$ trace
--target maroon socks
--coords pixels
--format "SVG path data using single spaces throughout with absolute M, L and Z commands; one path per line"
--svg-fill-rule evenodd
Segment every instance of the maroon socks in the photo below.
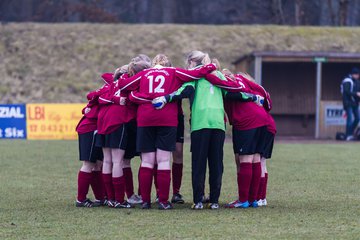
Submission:
M 79 171 L 78 176 L 78 191 L 77 200 L 82 202 L 86 200 L 86 198 L 93 175 L 90 173 Z
M 264 186 L 262 195 L 262 199 L 266 199 L 267 186 L 268 178 L 268 173 L 265 173 Z
M 163 203 L 167 203 L 169 198 L 170 185 L 171 179 L 171 171 L 169 170 L 157 170 L 157 174 L 158 192 L 159 202 Z
M 253 163 L 252 166 L 252 177 L 250 187 L 249 198 L 249 202 L 251 203 L 257 200 L 258 200 L 257 197 L 259 189 L 261 176 L 261 166 L 260 162 L 256 163 Z
M 265 181 L 265 177 L 261 177 L 260 179 L 260 183 L 257 197 L 257 200 L 259 200 L 263 199 L 264 185 Z
M 103 173 L 102 175 L 107 197 L 108 200 L 115 200 L 115 196 L 113 184 L 112 179 L 112 174 L 105 174 Z
M 133 177 L 132 170 L 131 168 L 123 168 L 123 170 L 125 181 L 125 191 L 128 199 L 129 198 L 134 194 L 134 192 Z
M 156 194 L 158 197 L 159 193 L 157 178 L 157 172 L 158 174 L 157 169 L 158 167 L 156 163 L 154 166 L 153 172 L 154 182 L 154 183 L 156 191 Z
M 102 174 L 101 171 L 93 171 L 92 174 L 91 188 L 92 188 L 94 195 L 96 200 L 101 200 L 102 202 L 105 198 L 105 191 L 103 182 L 102 178 Z
M 172 163 L 172 180 L 173 194 L 178 194 L 180 191 L 181 184 L 182 180 L 183 166 L 183 164 Z
M 113 177 L 112 180 L 113 186 L 114 188 L 114 192 L 115 196 L 114 197 L 116 202 L 122 203 L 124 202 L 125 188 L 125 180 L 124 176 L 120 176 L 122 177 Z
M 140 183 L 140 190 L 143 202 L 146 202 L 150 203 L 151 201 L 151 191 L 153 175 L 153 169 L 144 167 L 142 167 L 141 166 L 139 175 Z
M 249 197 L 249 193 L 252 177 L 252 163 L 240 163 L 240 170 L 238 173 L 238 179 L 237 177 L 238 183 L 238 188 L 239 200 L 240 202 L 244 202 L 248 201 Z

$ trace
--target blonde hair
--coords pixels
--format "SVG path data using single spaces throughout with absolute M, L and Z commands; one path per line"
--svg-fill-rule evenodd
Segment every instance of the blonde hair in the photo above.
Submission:
M 211 61 L 211 63 L 215 64 L 217 69 L 221 69 L 221 65 L 218 59 L 217 58 L 213 58 Z
M 171 62 L 166 55 L 162 54 L 158 54 L 153 58 L 152 62 L 152 66 L 159 65 L 163 66 L 164 67 L 170 67 L 172 66 Z
M 150 64 L 147 62 L 142 60 L 140 61 L 133 61 L 129 63 L 128 70 L 129 76 L 132 76 L 145 69 L 150 68 Z
M 197 67 L 199 65 L 203 65 L 210 64 L 211 62 L 211 60 L 208 54 L 197 50 L 195 50 L 191 52 L 186 56 L 186 65 L 188 69 L 190 66 L 191 61 L 195 62 Z
M 228 69 L 224 68 L 222 71 L 222 72 L 225 76 L 230 78 L 231 80 L 235 80 L 235 77 L 233 73 Z
M 245 72 L 239 72 L 238 74 L 247 79 L 253 82 L 256 82 L 254 78 L 249 74 Z

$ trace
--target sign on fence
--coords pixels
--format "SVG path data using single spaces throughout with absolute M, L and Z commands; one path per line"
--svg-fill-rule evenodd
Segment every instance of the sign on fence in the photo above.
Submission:
M 14 139 L 12 138 L 25 139 L 26 137 L 26 117 L 25 104 L 16 104 L 12 105 L 0 105 L 0 138 L 5 138 Z
M 346 123 L 346 114 L 344 110 L 342 105 L 326 105 L 324 115 L 325 113 L 325 126 L 335 125 L 340 126 L 344 126 Z
M 27 122 L 27 139 L 52 139 L 56 140 L 65 139 L 77 139 L 77 134 L 75 128 L 82 116 L 81 111 L 85 104 L 26 104 Z

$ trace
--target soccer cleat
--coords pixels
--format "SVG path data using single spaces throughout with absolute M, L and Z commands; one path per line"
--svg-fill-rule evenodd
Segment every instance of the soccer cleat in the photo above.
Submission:
M 248 205 L 251 207 L 256 208 L 259 206 L 257 201 L 256 200 Z
M 126 201 L 122 202 L 122 203 L 115 201 L 114 204 L 114 208 L 133 208 L 133 206 L 129 203 Z
M 171 200 L 171 203 L 180 204 L 184 204 L 184 202 L 183 198 L 181 194 L 177 193 L 178 194 L 174 194 Z
M 133 204 L 141 204 L 143 202 L 141 197 L 135 194 L 134 194 L 129 198 L 127 199 L 128 203 Z
M 202 202 L 198 202 L 198 203 L 192 205 L 191 209 L 196 210 L 202 210 L 203 208 L 203 203 Z
M 108 202 L 105 198 L 104 200 L 99 200 L 95 199 L 95 201 L 93 203 L 93 207 L 107 206 L 108 205 L 107 201 Z
M 266 198 L 262 200 L 262 206 L 267 206 L 267 202 Z
M 114 207 L 116 202 L 113 200 L 107 200 L 107 206 L 111 208 Z
M 263 206 L 263 200 L 261 199 L 257 201 L 259 207 Z
M 206 207 L 207 209 L 216 210 L 220 208 L 218 203 L 208 203 Z
M 240 202 L 239 200 L 235 200 L 235 201 L 229 203 L 225 205 L 225 208 L 247 208 L 249 207 L 249 203 L 248 201 L 244 202 Z
M 151 207 L 151 203 L 149 202 L 143 202 L 141 207 L 143 208 L 141 209 L 150 209 Z
M 173 209 L 173 207 L 171 203 L 169 202 L 164 202 L 166 203 L 160 202 L 158 204 L 158 209 L 161 210 L 168 210 Z
M 89 208 L 93 207 L 94 203 L 89 199 L 85 199 L 84 201 L 80 201 L 76 200 L 76 207 L 85 207 Z

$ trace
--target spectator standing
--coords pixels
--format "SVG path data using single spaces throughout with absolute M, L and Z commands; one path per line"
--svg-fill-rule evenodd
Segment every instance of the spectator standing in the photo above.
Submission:
M 348 76 L 344 78 L 341 84 L 341 90 L 343 102 L 343 106 L 347 116 L 346 125 L 346 140 L 353 140 L 354 138 L 353 134 L 359 122 L 359 113 L 358 106 L 359 108 L 360 91 L 359 93 L 360 87 L 360 83 L 359 79 L 360 73 L 360 69 L 355 67 L 354 67 Z

